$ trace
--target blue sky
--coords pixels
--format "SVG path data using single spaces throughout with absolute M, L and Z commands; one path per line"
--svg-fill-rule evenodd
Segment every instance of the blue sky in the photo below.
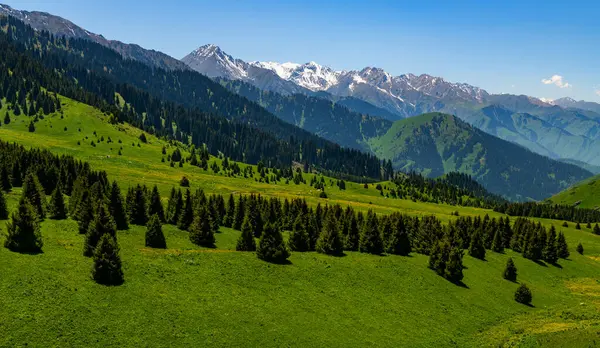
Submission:
M 258 60 L 305 62 L 312 61 L 338 69 L 358 69 L 368 66 L 380 67 L 395 75 L 406 73 L 425 73 L 443 77 L 449 81 L 470 83 L 494 93 L 516 93 L 548 98 L 570 97 L 600 102 L 600 1 L 428 1 L 355 1 L 351 0 L 257 1 L 190 0 L 174 1 L 88 1 L 64 0 L 26 1 L 0 0 L 17 9 L 46 11 L 64 17 L 85 28 L 110 38 L 162 51 L 179 59 L 200 45 L 214 43 L 233 56 L 249 61 Z

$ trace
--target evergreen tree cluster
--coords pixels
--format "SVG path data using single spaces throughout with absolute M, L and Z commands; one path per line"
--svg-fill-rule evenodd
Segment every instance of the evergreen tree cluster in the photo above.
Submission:
M 573 205 L 561 205 L 532 202 L 526 202 L 522 203 L 507 203 L 499 205 L 493 209 L 496 211 L 512 216 L 531 217 L 570 221 L 580 223 L 591 223 L 600 221 L 600 212 L 596 209 L 579 208 Z
M 397 187 L 382 190 L 381 195 L 392 198 L 411 199 L 415 201 L 450 204 L 450 205 L 471 206 L 491 209 L 501 204 L 508 203 L 505 199 L 489 192 L 469 175 L 466 174 L 453 172 L 436 179 L 427 178 L 416 172 L 405 173 L 398 173 L 393 180 Z

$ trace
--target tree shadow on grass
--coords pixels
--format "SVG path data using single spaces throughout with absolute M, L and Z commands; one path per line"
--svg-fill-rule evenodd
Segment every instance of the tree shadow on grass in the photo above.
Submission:
M 531 260 L 534 262 L 539 265 L 544 267 L 548 267 L 546 263 L 540 260 Z
M 557 268 L 561 269 L 563 268 L 562 265 L 561 265 L 557 262 L 553 263 L 551 263 L 551 265 Z
M 13 252 L 25 255 L 29 255 L 34 256 L 44 254 L 44 251 L 40 249 L 41 250 L 34 250 L 36 251 L 28 250 L 22 250 L 7 248 L 9 250 Z
M 287 259 L 283 260 L 267 260 L 261 259 L 264 261 L 270 264 L 279 265 L 292 265 L 292 263 L 291 261 Z

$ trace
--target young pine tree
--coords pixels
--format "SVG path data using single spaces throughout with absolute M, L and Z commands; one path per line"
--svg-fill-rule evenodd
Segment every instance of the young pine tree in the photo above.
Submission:
M 452 247 L 448 254 L 448 259 L 444 273 L 445 278 L 453 283 L 460 283 L 464 277 L 463 272 L 464 267 L 462 261 L 463 254 L 463 250 L 457 247 Z
M 143 188 L 138 184 L 134 190 L 133 196 L 133 200 L 129 206 L 128 204 L 128 211 L 129 219 L 132 224 L 137 225 L 145 226 L 148 220 L 146 198 Z
M 101 238 L 105 235 L 110 235 L 111 237 L 116 239 L 116 225 L 105 204 L 100 204 L 91 222 L 90 223 L 84 240 L 83 255 L 88 257 L 93 256 L 95 250 Z
M 268 262 L 279 263 L 285 263 L 288 258 L 289 258 L 290 254 L 286 246 L 281 233 L 277 226 L 267 223 L 260 238 L 256 252 L 258 258 Z
M 236 251 L 256 251 L 256 243 L 254 239 L 254 234 L 252 230 L 252 226 L 247 216 L 246 216 L 243 223 L 242 222 L 241 232 L 236 245 Z
M 471 239 L 468 250 L 469 255 L 480 260 L 484 260 L 486 251 L 484 245 L 483 237 L 480 230 L 475 230 L 471 235 Z
M 67 213 L 63 195 L 59 185 L 57 185 L 51 196 L 50 205 L 49 203 L 48 212 L 49 218 L 55 220 L 61 220 L 66 219 Z
M 235 203 L 234 196 L 230 193 L 228 200 L 226 212 L 223 218 L 223 226 L 230 228 L 233 226 L 234 219 L 235 213 Z
M 599 235 L 600 235 L 600 227 L 597 222 L 594 226 L 593 231 L 594 234 Z
M 496 228 L 493 239 L 492 243 L 491 248 L 494 252 L 501 253 L 505 252 L 504 251 L 504 243 L 502 230 L 500 228 Z
M 206 206 L 200 206 L 195 215 L 192 223 L 189 227 L 189 238 L 191 242 L 197 245 L 208 247 L 214 247 L 215 240 L 212 222 L 209 214 L 207 210 Z
M 392 231 L 388 239 L 386 247 L 386 253 L 392 254 L 406 256 L 411 252 L 411 245 L 410 240 L 403 218 L 399 217 L 392 225 Z
M 7 225 L 7 234 L 4 246 L 13 251 L 27 253 L 34 253 L 41 252 L 43 245 L 39 224 L 38 217 L 34 209 L 28 201 L 22 198 L 19 203 L 16 211 L 12 213 L 11 220 Z
M 26 176 L 23 184 L 23 188 L 22 197 L 28 201 L 32 205 L 35 210 L 37 214 L 39 219 L 42 220 L 45 218 L 46 208 L 46 197 L 43 189 L 37 177 L 33 172 L 29 172 Z
M 383 244 L 379 230 L 377 217 L 373 211 L 369 211 L 367 215 L 366 221 L 364 222 L 362 230 L 360 235 L 359 246 L 359 251 L 379 255 L 383 253 Z
M 193 204 L 191 196 L 191 192 L 187 189 L 185 195 L 185 197 L 182 209 L 177 223 L 177 227 L 182 230 L 188 230 L 188 229 L 193 221 L 194 217 L 193 208 Z
M 332 255 L 343 255 L 343 245 L 339 231 L 338 223 L 332 211 L 327 216 L 321 232 L 317 241 L 316 246 L 316 251 L 322 253 Z
M 584 249 L 581 243 L 578 243 L 577 248 L 576 246 L 576 251 L 581 255 L 583 255 L 584 251 Z
M 557 254 L 558 257 L 563 259 L 567 259 L 570 255 L 570 254 L 566 240 L 564 235 L 563 232 L 559 232 L 556 242 Z
M 344 241 L 344 250 L 353 251 L 357 251 L 359 246 L 360 232 L 357 219 L 354 213 L 352 213 L 349 218 L 348 227 L 348 231 Z
M 165 249 L 167 246 L 165 237 L 162 230 L 161 220 L 157 213 L 151 216 L 147 226 L 147 230 L 145 236 L 145 246 L 153 248 L 160 248 Z
M 504 279 L 514 282 L 516 282 L 517 278 L 517 269 L 512 258 L 508 258 L 507 263 L 504 271 L 503 274 Z
M 107 285 L 121 285 L 124 281 L 124 275 L 122 269 L 121 260 L 119 254 L 119 248 L 116 239 L 108 233 L 101 236 L 101 237 L 93 253 L 93 260 L 92 277 L 98 284 Z
M 176 225 L 183 205 L 183 201 L 180 190 L 175 190 L 175 188 L 172 188 L 168 202 L 167 211 L 165 212 L 167 223 L 172 225 Z
M 126 230 L 129 228 L 128 219 L 120 189 L 116 181 L 113 181 L 109 198 L 109 210 L 116 224 L 117 230 Z
M 552 225 L 548 233 L 546 240 L 546 244 L 544 247 L 542 255 L 544 260 L 551 264 L 555 264 L 558 260 L 557 245 L 556 228 Z
M 310 239 L 308 234 L 306 230 L 306 216 L 299 214 L 296 218 L 293 224 L 288 243 L 291 250 L 294 251 L 304 252 L 310 250 Z
M 150 196 L 150 198 L 148 208 L 148 216 L 158 215 L 159 218 L 161 222 L 165 222 L 165 216 L 164 209 L 161 202 L 161 198 L 156 185 L 155 185 Z
M 532 300 L 532 294 L 530 290 L 525 284 L 521 284 L 515 293 L 515 301 L 522 304 L 530 305 L 530 304 Z
M 245 210 L 245 199 L 244 199 L 240 196 L 237 203 L 234 214 L 233 227 L 236 230 L 240 230 L 244 219 L 246 214 Z
M 84 191 L 79 203 L 72 216 L 78 223 L 79 234 L 86 234 L 88 230 L 90 224 L 94 216 L 94 213 L 91 200 L 90 199 L 89 191 Z

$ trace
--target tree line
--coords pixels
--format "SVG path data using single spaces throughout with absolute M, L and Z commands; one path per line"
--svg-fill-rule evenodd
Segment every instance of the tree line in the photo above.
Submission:
M 573 205 L 566 205 L 539 203 L 535 202 L 513 203 L 509 203 L 507 202 L 494 208 L 495 211 L 503 213 L 512 216 L 533 217 L 560 220 L 564 220 L 581 223 L 587 223 L 600 222 L 600 211 L 595 209 L 579 208 Z

